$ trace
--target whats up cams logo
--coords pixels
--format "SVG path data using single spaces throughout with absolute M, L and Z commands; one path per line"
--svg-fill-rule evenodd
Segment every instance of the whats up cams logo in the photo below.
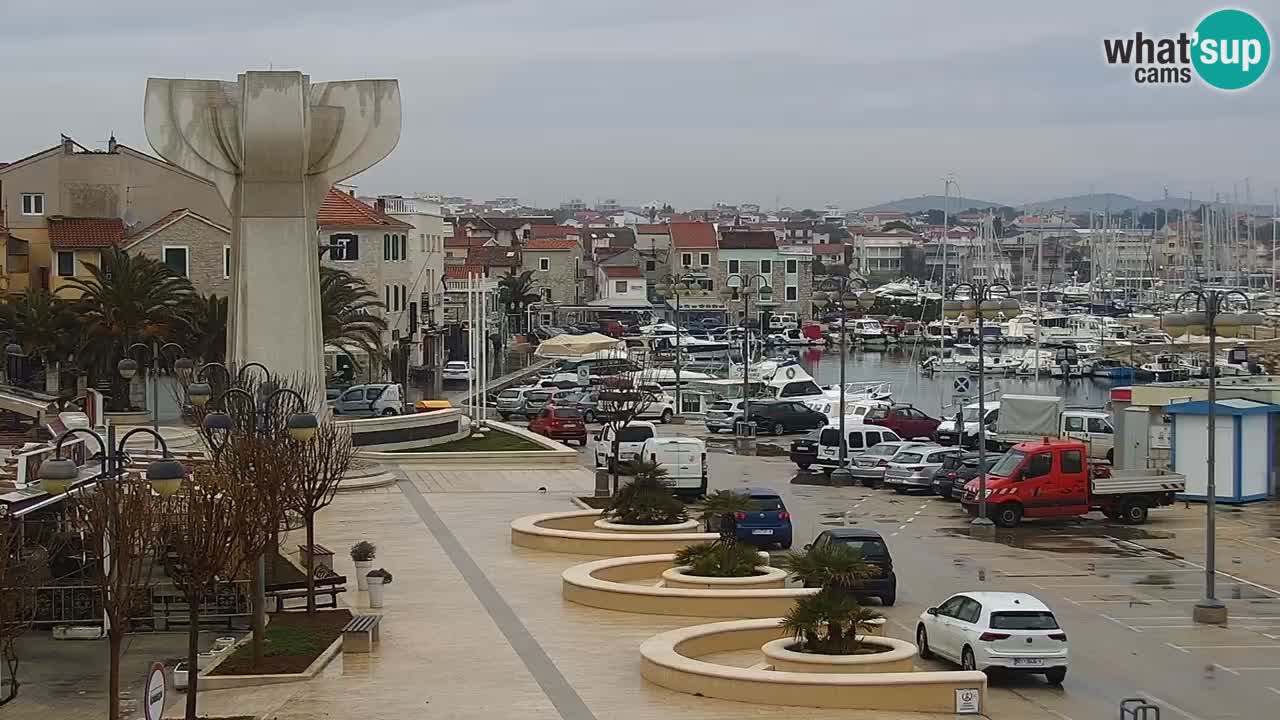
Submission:
M 1195 76 L 1209 86 L 1224 91 L 1240 90 L 1251 86 L 1263 76 L 1270 60 L 1270 40 L 1265 26 L 1252 14 L 1238 9 L 1222 9 L 1209 14 L 1200 21 L 1193 32 L 1184 32 L 1172 37 L 1150 37 L 1139 31 L 1131 38 L 1103 39 L 1105 61 L 1111 65 L 1133 66 L 1133 80 L 1139 84 L 1190 84 Z

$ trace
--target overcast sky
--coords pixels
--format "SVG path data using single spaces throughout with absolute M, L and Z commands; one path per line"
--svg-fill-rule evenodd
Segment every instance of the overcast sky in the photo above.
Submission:
M 146 149 L 141 116 L 147 76 L 231 79 L 244 69 L 302 69 L 316 81 L 376 77 L 399 78 L 405 123 L 399 145 L 389 158 L 356 180 L 361 192 L 439 192 L 474 197 L 517 196 L 526 202 L 552 206 L 571 196 L 704 207 L 715 201 L 854 208 L 900 197 L 942 192 L 941 176 L 954 172 L 964 196 L 1017 204 L 1095 189 L 1157 199 L 1166 185 L 1174 195 L 1226 192 L 1249 176 L 1255 202 L 1269 202 L 1280 179 L 1280 76 L 1274 68 L 1249 91 L 1228 95 L 1194 84 L 1144 88 L 1133 83 L 1132 70 L 1104 65 L 1101 38 L 1186 31 L 1217 5 L 1182 0 L 1035 2 L 728 0 L 223 0 L 215 3 L 141 0 L 63 0 L 52 6 L 23 0 L 0 0 L 0 75 L 4 80 L 0 160 L 11 160 L 55 144 L 63 131 L 90 147 L 103 147 L 111 131 L 123 142 Z M 1280 10 L 1269 2 L 1250 7 L 1277 34 Z

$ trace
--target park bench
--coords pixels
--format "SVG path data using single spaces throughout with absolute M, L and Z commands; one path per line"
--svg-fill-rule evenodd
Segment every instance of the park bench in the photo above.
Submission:
M 308 592 L 306 580 L 288 582 L 266 585 L 265 594 L 267 598 L 274 599 L 276 612 L 305 608 L 305 601 L 302 606 L 290 607 L 286 605 L 286 600 L 306 599 Z M 322 608 L 337 608 L 337 595 L 346 591 L 345 584 L 346 576 L 336 575 L 316 576 L 315 585 L 316 606 Z M 321 602 L 322 596 L 328 596 L 328 602 Z
M 379 642 L 379 626 L 382 615 L 355 615 L 343 629 L 343 652 L 358 653 L 366 653 L 371 652 L 372 646 Z
M 309 554 L 313 556 L 315 561 L 314 566 L 319 572 L 320 567 L 330 571 L 333 571 L 333 560 L 334 552 L 319 544 L 310 545 L 310 553 L 307 545 L 298 545 L 298 562 L 301 567 L 305 568 L 307 565 L 307 558 Z M 316 577 L 320 577 L 318 572 Z

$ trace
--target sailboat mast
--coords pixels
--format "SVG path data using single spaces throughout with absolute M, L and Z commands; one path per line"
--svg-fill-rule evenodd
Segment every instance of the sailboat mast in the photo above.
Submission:
M 938 356 L 939 368 L 945 357 L 945 315 L 942 311 L 947 297 L 947 250 L 949 190 L 951 179 L 948 175 L 944 180 L 943 224 L 941 241 L 941 299 L 939 303 L 939 352 Z M 945 407 L 944 387 L 945 383 L 939 383 L 939 415 L 941 416 Z

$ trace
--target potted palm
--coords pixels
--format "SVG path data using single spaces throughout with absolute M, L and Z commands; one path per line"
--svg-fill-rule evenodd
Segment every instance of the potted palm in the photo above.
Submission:
M 664 482 L 667 475 L 666 469 L 660 465 L 643 461 L 633 464 L 634 478 L 621 487 L 604 510 L 602 519 L 612 526 L 672 526 L 685 523 L 689 518 L 684 504 L 674 497 L 670 487 Z
M 393 578 L 392 574 L 384 569 L 380 568 L 379 569 L 368 572 L 366 576 L 369 596 L 369 606 L 372 608 L 379 608 L 383 607 L 385 586 L 390 584 Z
M 366 577 L 372 566 L 372 561 L 376 555 L 376 546 L 368 541 L 362 540 L 351 546 L 350 554 L 354 564 L 358 587 L 358 590 L 368 590 Z
M 871 576 L 873 571 L 871 566 L 866 563 L 859 552 L 844 544 L 838 543 L 807 546 L 803 551 L 787 553 L 780 566 L 802 582 L 805 587 L 830 587 L 836 590 L 845 591 L 856 586 L 858 581 Z
M 772 669 L 783 672 L 828 673 L 909 672 L 913 670 L 916 646 L 910 642 L 871 634 L 885 622 L 878 612 L 861 606 L 853 595 L 833 586 L 826 586 L 816 593 L 800 598 L 779 624 L 786 637 L 766 643 L 761 649 Z
M 785 571 L 768 566 L 768 556 L 747 544 L 716 542 L 690 545 L 676 552 L 674 558 L 675 566 L 662 573 L 663 586 L 675 588 L 720 589 L 763 589 L 784 587 L 787 576 Z
M 718 532 L 721 536 L 719 542 L 725 544 L 737 544 L 736 527 L 737 519 L 746 513 L 759 510 L 759 504 L 743 492 L 721 489 L 706 496 L 698 507 L 699 518 L 704 524 L 707 532 Z

